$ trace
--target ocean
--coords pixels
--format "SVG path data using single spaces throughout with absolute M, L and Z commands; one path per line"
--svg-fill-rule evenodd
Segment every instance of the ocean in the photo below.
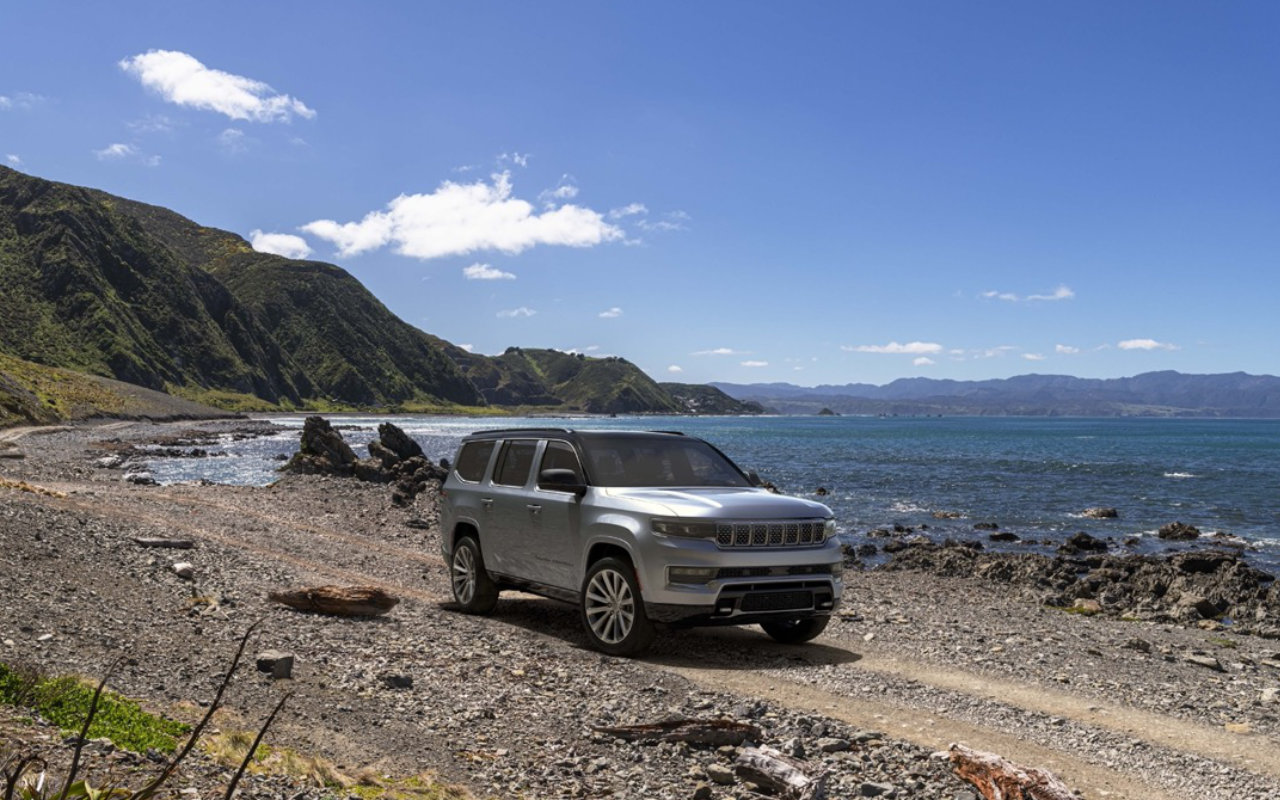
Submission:
M 503 427 L 678 430 L 710 440 L 745 469 L 753 469 L 785 493 L 817 498 L 834 510 L 843 539 L 853 544 L 885 540 L 866 537 L 874 529 L 904 525 L 932 538 L 978 539 L 990 548 L 1052 550 L 1054 545 L 1077 531 L 1130 541 L 1138 553 L 1183 547 L 1157 539 L 1155 532 L 1174 520 L 1196 526 L 1205 534 L 1224 533 L 1248 542 L 1252 559 L 1275 573 L 1280 566 L 1280 421 L 1119 418 L 910 417 L 521 417 L 476 419 L 459 417 L 330 415 L 330 419 L 361 456 L 380 422 L 391 421 L 415 438 L 433 461 L 453 457 L 460 439 L 475 429 Z M 264 418 L 286 427 L 279 435 L 206 447 L 221 456 L 206 458 L 156 458 L 149 467 L 161 484 L 201 479 L 230 484 L 265 485 L 278 477 L 279 458 L 296 452 L 304 415 L 272 415 Z M 1025 541 L 1018 544 L 993 544 L 978 523 L 991 523 Z M 1117 508 L 1118 519 L 1088 519 L 1080 512 L 1098 506 Z

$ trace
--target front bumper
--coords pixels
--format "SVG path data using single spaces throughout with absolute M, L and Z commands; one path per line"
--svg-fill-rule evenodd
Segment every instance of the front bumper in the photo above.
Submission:
M 651 620 L 677 626 L 728 625 L 752 624 L 774 620 L 830 615 L 838 608 L 842 586 L 840 579 L 818 579 L 756 583 L 728 583 L 720 587 L 710 603 L 682 604 L 649 602 L 645 604 L 646 614 Z

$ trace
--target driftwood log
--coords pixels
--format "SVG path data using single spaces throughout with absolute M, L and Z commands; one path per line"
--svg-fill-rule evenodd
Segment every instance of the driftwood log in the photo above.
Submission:
M 194 547 L 194 541 L 190 539 L 167 538 L 151 537 L 134 537 L 133 541 L 141 547 L 152 548 L 189 549 Z
M 379 587 L 371 586 L 327 586 L 323 586 L 268 593 L 268 599 L 300 610 L 343 616 L 372 616 L 385 614 L 399 603 L 399 599 Z
M 813 777 L 806 772 L 804 763 L 767 746 L 743 748 L 735 760 L 734 769 L 740 779 L 754 783 L 787 800 L 817 800 L 825 795 L 825 784 L 829 773 L 824 771 Z
M 760 741 L 761 730 L 753 725 L 725 719 L 699 720 L 695 719 L 679 719 L 659 723 L 624 726 L 593 726 L 594 731 L 629 741 L 650 742 L 685 742 L 690 744 L 712 747 L 727 746 L 737 746 L 748 740 Z
M 995 754 L 974 750 L 959 744 L 952 744 L 948 751 L 954 774 L 974 785 L 986 800 L 1077 800 L 1076 796 L 1069 788 L 1050 772 L 1039 768 L 1022 768 Z

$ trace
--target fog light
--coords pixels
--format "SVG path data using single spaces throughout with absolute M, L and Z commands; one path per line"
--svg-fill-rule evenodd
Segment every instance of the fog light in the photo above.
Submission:
M 669 583 L 706 584 L 716 576 L 716 569 L 709 567 L 679 567 L 673 566 L 668 568 L 668 579 Z

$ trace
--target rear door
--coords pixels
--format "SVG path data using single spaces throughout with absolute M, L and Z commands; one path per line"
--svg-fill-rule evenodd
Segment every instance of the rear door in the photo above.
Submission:
M 533 468 L 541 443 L 536 439 L 515 439 L 502 442 L 487 490 L 482 499 L 484 522 L 488 529 L 484 558 L 489 569 L 511 576 L 531 580 L 539 580 L 529 550 L 525 544 L 531 513 L 528 507 L 531 501 Z

